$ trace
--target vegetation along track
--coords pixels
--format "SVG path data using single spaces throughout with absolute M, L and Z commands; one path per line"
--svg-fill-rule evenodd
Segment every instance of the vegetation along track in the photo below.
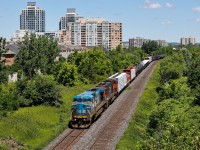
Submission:
M 140 96 L 144 89 L 146 84 L 154 69 L 156 65 L 156 61 L 153 62 L 145 69 L 135 79 L 120 95 L 115 101 L 101 116 L 97 121 L 93 123 L 89 129 L 68 129 L 48 146 L 45 150 L 66 150 L 70 149 L 75 150 L 79 149 L 79 150 L 83 149 L 83 150 L 87 149 L 95 150 L 102 149 L 114 149 L 117 142 L 124 132 L 128 125 L 128 121 L 130 120 L 131 116 L 135 109 Z

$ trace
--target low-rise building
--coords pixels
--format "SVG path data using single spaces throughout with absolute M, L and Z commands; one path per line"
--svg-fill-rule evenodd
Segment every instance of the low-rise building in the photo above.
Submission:
M 9 66 L 13 64 L 14 63 L 15 53 L 13 51 L 9 50 L 7 52 L 3 53 L 2 54 L 2 59 L 1 57 L 2 63 L 3 61 L 5 65 L 9 65 Z
M 62 45 L 59 45 L 60 50 L 61 50 L 59 54 L 61 56 L 65 58 L 66 60 L 69 55 L 70 54 L 75 52 L 76 50 L 79 54 L 81 52 L 85 52 L 89 51 L 90 47 L 80 46 L 70 45 L 66 45 L 60 44 Z
M 133 38 L 129 39 L 129 47 L 134 47 L 141 48 L 143 44 L 149 41 L 154 41 L 158 43 L 158 45 L 163 46 L 168 46 L 168 44 L 166 40 L 155 40 L 147 39 L 139 37 L 135 37 L 137 38 Z

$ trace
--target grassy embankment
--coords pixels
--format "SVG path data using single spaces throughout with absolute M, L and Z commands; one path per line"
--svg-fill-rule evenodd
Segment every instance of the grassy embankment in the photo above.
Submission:
M 41 149 L 61 133 L 64 129 L 68 128 L 68 123 L 70 119 L 72 99 L 74 95 L 76 95 L 92 87 L 94 85 L 81 85 L 81 86 L 69 88 L 63 86 L 63 90 L 62 94 L 64 103 L 60 108 L 53 107 L 41 106 L 33 107 L 21 108 L 13 113 L 8 114 L 8 116 L 0 119 L 0 149 L 11 149 L 10 145 L 15 144 L 18 148 L 23 149 Z M 8 143 L 10 144 L 5 144 L 5 142 Z
M 146 127 L 148 123 L 148 116 L 151 112 L 156 106 L 156 100 L 158 97 L 158 95 L 156 91 L 156 88 L 159 84 L 159 77 L 160 79 L 159 72 L 160 63 L 158 62 L 153 74 L 148 82 L 144 92 L 143 93 L 139 101 L 135 112 L 124 134 L 116 146 L 116 149 L 123 150 L 133 150 L 138 149 L 137 146 L 139 141 L 143 140 Z

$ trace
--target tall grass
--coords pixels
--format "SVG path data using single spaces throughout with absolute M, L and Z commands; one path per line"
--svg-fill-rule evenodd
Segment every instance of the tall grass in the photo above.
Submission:
M 148 123 L 148 117 L 156 105 L 156 100 L 158 97 L 158 95 L 156 91 L 156 88 L 159 84 L 160 77 L 159 75 L 159 71 L 160 65 L 161 64 L 157 63 L 157 66 L 154 71 L 152 76 L 148 82 L 144 92 L 143 93 L 139 101 L 135 112 L 124 134 L 120 140 L 117 144 L 116 149 L 123 150 L 133 150 L 138 149 L 138 142 L 144 139 L 144 133 L 146 132 L 145 130 Z
M 79 86 L 70 88 L 64 87 L 63 88 L 62 92 L 64 104 L 60 107 L 59 108 L 53 107 L 41 106 L 33 107 L 21 108 L 13 113 L 8 114 L 8 116 L 3 118 L 0 118 L 0 139 L 5 139 L 10 137 L 19 143 L 23 144 L 25 149 L 40 149 L 44 147 L 60 133 L 65 129 L 68 128 L 68 123 L 70 119 L 72 99 L 73 97 L 74 96 L 84 91 L 93 86 L 94 85 L 83 85 Z M 6 147 L 4 145 L 0 143 L 0 148 Z

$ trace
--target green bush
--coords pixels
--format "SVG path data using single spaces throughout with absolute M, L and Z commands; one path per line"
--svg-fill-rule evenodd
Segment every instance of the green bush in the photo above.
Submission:
M 7 111 L 11 111 L 16 110 L 19 108 L 20 100 L 21 100 L 19 94 L 17 93 L 16 86 L 14 83 L 8 83 L 10 84 L 5 85 L 7 84 L 1 84 L 0 87 L 0 114 L 5 116 Z
M 58 73 L 56 78 L 59 83 L 61 83 L 66 86 L 73 86 L 77 85 L 78 81 L 78 77 L 77 68 L 75 65 L 68 64 L 66 61 L 65 63 L 63 63 Z
M 23 104 L 26 105 L 38 105 L 45 104 L 54 106 L 58 106 L 60 105 L 62 101 L 61 100 L 60 87 L 57 83 L 52 76 L 46 75 L 37 75 L 31 80 L 23 80 L 18 82 L 18 91 L 20 92 L 24 99 Z
M 161 79 L 161 84 L 164 84 L 169 82 L 174 79 L 178 79 L 182 77 L 184 73 L 184 72 L 186 69 L 186 63 L 182 54 L 173 54 L 172 56 L 168 56 L 166 57 L 162 60 L 161 61 L 160 73 Z

